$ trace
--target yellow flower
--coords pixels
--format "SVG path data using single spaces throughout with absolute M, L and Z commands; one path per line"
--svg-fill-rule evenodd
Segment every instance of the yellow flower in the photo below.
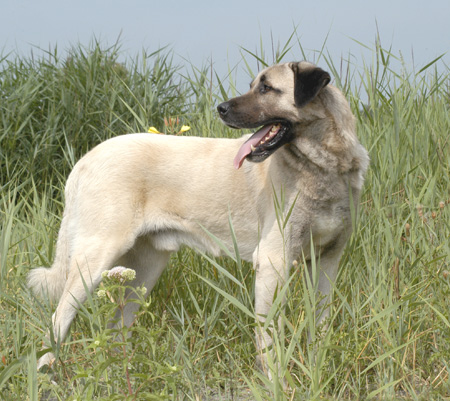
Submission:
M 182 133 L 187 131 L 190 130 L 190 127 L 186 125 L 183 125 L 180 130 L 179 133 Z
M 151 126 L 148 130 L 148 133 L 161 134 L 156 128 L 152 126 L 152 128 Z

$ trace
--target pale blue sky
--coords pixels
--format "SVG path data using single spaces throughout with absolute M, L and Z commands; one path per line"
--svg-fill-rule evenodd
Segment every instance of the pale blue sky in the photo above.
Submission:
M 367 1 L 345 0 L 299 0 L 295 1 L 277 0 L 228 0 L 224 1 L 204 0 L 177 1 L 172 0 L 71 0 L 0 0 L 0 45 L 3 55 L 12 50 L 26 55 L 34 45 L 46 49 L 57 44 L 61 52 L 72 44 L 88 44 L 94 35 L 104 44 L 113 44 L 120 35 L 123 52 L 133 57 L 143 48 L 151 51 L 168 44 L 180 58 L 187 58 L 195 65 L 201 65 L 211 58 L 219 71 L 226 71 L 227 60 L 233 64 L 239 60 L 240 46 L 255 51 L 259 46 L 261 37 L 267 52 L 271 51 L 271 36 L 276 44 L 285 43 L 297 25 L 298 35 L 309 59 L 314 59 L 314 49 L 319 50 L 324 42 L 334 62 L 338 64 L 341 56 L 351 53 L 355 64 L 361 66 L 363 57 L 370 59 L 370 52 L 366 52 L 354 39 L 373 48 L 378 26 L 383 47 L 391 47 L 395 55 L 403 55 L 408 64 L 412 63 L 412 52 L 416 67 L 421 67 L 438 56 L 450 50 L 450 0 L 387 0 Z M 297 60 L 303 58 L 297 45 L 286 60 Z M 450 53 L 442 60 L 450 65 Z

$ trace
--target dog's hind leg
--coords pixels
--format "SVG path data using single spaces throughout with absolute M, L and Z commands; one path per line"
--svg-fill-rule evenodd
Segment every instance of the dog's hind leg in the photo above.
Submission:
M 151 291 L 160 276 L 164 270 L 170 257 L 170 252 L 155 249 L 149 238 L 142 236 L 137 239 L 133 247 L 123 256 L 115 264 L 136 270 L 136 277 L 131 284 L 135 287 L 144 286 L 147 290 L 147 294 Z M 140 307 L 136 302 L 127 302 L 123 312 L 123 324 L 129 327 L 133 322 L 135 318 L 135 313 Z M 131 300 L 137 296 L 133 291 L 127 290 L 126 297 L 127 301 Z M 121 326 L 120 311 L 118 309 L 115 319 L 118 322 L 117 327 Z
M 59 342 L 63 341 L 67 334 L 71 323 L 75 316 L 81 304 L 87 299 L 87 291 L 92 292 L 95 287 L 100 283 L 102 272 L 112 267 L 113 263 L 124 253 L 128 250 L 133 241 L 127 242 L 122 239 L 115 241 L 111 238 L 98 237 L 85 239 L 78 238 L 78 244 L 84 244 L 74 251 L 70 259 L 70 265 L 65 285 L 57 307 L 52 317 L 53 330 L 54 338 Z M 45 365 L 49 365 L 54 359 L 53 354 L 47 353 L 38 361 L 38 368 Z

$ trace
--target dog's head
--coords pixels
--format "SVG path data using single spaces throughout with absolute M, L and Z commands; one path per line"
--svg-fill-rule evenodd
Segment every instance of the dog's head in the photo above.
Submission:
M 217 108 L 220 116 L 225 124 L 233 128 L 257 128 L 262 126 L 240 149 L 235 159 L 235 167 L 239 168 L 245 159 L 254 162 L 261 162 L 283 145 L 290 142 L 294 139 L 292 127 L 307 118 L 306 108 L 313 103 L 319 93 L 330 81 L 330 76 L 327 72 L 308 62 L 299 62 L 274 65 L 260 72 L 250 85 L 250 90 L 245 94 L 220 104 Z

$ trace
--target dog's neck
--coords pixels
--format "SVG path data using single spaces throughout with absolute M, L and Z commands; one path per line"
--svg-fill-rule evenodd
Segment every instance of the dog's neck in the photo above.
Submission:
M 296 126 L 295 131 L 301 133 L 291 142 L 283 147 L 286 159 L 293 158 L 297 169 L 310 168 L 316 170 L 318 169 L 327 174 L 343 174 L 355 170 L 355 162 L 353 159 L 353 153 L 349 148 L 352 144 L 347 142 L 340 135 L 339 128 L 336 124 L 333 119 L 328 117 L 300 123 Z

